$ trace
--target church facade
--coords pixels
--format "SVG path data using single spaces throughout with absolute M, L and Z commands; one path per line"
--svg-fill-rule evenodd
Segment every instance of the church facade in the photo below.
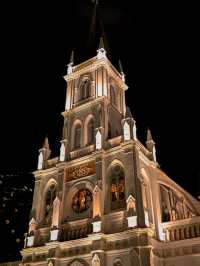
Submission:
M 21 265 L 82 266 L 139 266 L 158 265 L 169 266 L 190 265 L 195 266 L 200 265 L 200 203 L 178 185 L 161 170 L 156 160 L 155 144 L 148 130 L 146 146 L 142 144 L 137 137 L 136 122 L 132 116 L 130 110 L 126 107 L 125 92 L 128 88 L 125 82 L 125 76 L 122 69 L 118 72 L 108 59 L 102 42 L 96 56 L 74 67 L 72 54 L 65 79 L 67 83 L 66 102 L 64 113 L 63 138 L 60 144 L 60 155 L 55 158 L 50 158 L 50 150 L 47 138 L 39 153 L 38 168 L 34 173 L 35 179 L 35 186 L 29 228 L 25 238 L 24 248 L 21 252 L 22 256 Z

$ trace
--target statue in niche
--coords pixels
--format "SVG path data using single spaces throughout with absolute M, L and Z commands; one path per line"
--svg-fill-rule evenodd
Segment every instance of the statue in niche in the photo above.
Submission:
M 168 209 L 167 206 L 163 200 L 162 203 L 162 213 L 163 221 L 165 222 L 170 221 L 170 214 Z
M 125 175 L 123 170 L 121 166 L 120 165 L 116 165 L 111 171 L 111 209 L 113 209 L 124 208 L 125 206 Z
M 73 195 L 72 204 L 72 209 L 77 213 L 81 213 L 87 210 L 91 207 L 92 198 L 92 194 L 89 190 L 85 189 L 82 189 L 75 193 L 74 197 Z
M 80 100 L 83 100 L 89 97 L 90 95 L 90 80 L 88 79 L 86 79 L 82 81 L 80 88 Z
M 172 189 L 164 185 L 160 185 L 161 196 L 162 204 L 162 221 L 165 222 L 173 221 L 177 220 L 186 219 L 191 217 L 195 215 L 194 214 L 190 208 L 188 206 L 183 197 L 179 197 Z

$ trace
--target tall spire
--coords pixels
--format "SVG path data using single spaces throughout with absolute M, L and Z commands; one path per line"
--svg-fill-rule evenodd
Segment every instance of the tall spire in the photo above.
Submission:
M 93 4 L 94 4 L 92 9 L 93 9 L 92 11 L 91 20 L 89 32 L 88 44 L 87 45 L 89 50 L 93 49 L 94 47 L 95 39 L 96 29 L 97 11 L 98 1 L 96 0 L 92 0 Z

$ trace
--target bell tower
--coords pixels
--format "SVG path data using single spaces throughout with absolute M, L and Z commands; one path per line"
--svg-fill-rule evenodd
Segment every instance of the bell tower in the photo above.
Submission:
M 70 62 L 68 65 L 68 74 L 64 77 L 67 83 L 67 87 L 65 111 L 63 113 L 64 119 L 63 138 L 66 142 L 66 153 L 67 158 L 70 158 L 70 153 L 74 151 L 82 150 L 82 154 L 89 151 L 89 147 L 94 150 L 107 145 L 106 140 L 122 135 L 122 128 L 121 124 L 122 120 L 125 116 L 126 111 L 125 100 L 125 92 L 128 88 L 124 81 L 122 73 L 121 75 L 110 62 L 106 56 L 106 51 L 104 48 L 103 39 L 101 38 L 98 50 L 96 56 L 83 63 L 73 67 L 74 63 L 71 56 Z M 97 146 L 97 141 L 101 138 L 102 143 Z
M 102 38 L 97 53 L 94 57 L 78 65 L 74 64 L 75 53 L 72 51 L 65 78 L 67 84 L 66 93 L 65 109 L 62 113 L 64 119 L 62 139 L 60 141 L 60 154 L 54 158 L 50 157 L 50 145 L 46 137 L 42 150 L 39 150 L 38 163 L 38 169 L 34 171 L 35 183 L 33 201 L 28 232 L 25 238 L 24 248 L 21 252 L 23 258 L 21 265 L 44 265 L 59 266 L 64 264 L 68 266 L 118 266 L 123 265 L 130 266 L 135 265 L 139 266 L 162 265 L 170 251 L 170 258 L 177 257 L 174 251 L 179 249 L 178 242 L 182 240 L 189 240 L 200 237 L 200 210 L 199 203 L 165 174 L 157 164 L 155 143 L 148 129 L 146 147 L 138 140 L 136 123 L 125 101 L 125 92 L 128 88 L 125 82 L 125 75 L 120 62 L 120 72 L 115 68 L 107 57 Z M 179 254 L 196 251 L 193 247 L 197 242 L 186 241 Z M 193 262 L 189 265 L 195 265 L 196 253 Z

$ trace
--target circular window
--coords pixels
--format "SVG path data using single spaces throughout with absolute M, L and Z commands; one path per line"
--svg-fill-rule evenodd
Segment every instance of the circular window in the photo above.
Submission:
M 73 197 L 72 202 L 72 209 L 77 213 L 81 213 L 85 211 L 90 208 L 92 200 L 92 193 L 87 189 L 82 189 L 78 191 L 77 191 Z

